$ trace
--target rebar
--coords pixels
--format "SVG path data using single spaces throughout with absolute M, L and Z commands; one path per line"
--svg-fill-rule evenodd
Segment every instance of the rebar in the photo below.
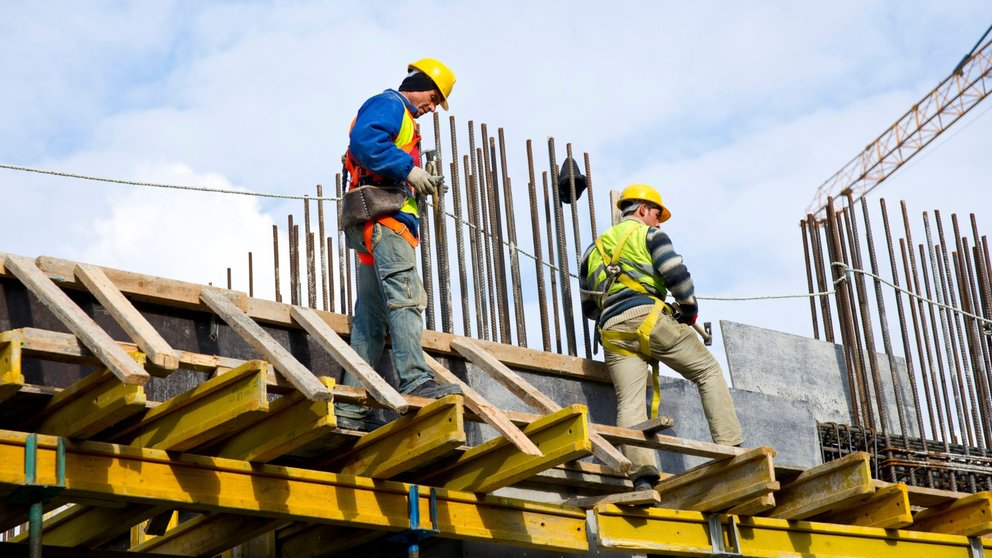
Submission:
M 828 254 L 834 280 L 836 303 L 839 315 L 842 343 L 844 349 L 847 374 L 852 421 L 853 425 L 862 425 L 861 404 L 859 400 L 858 375 L 855 369 L 856 354 L 854 350 L 854 337 L 850 315 L 850 302 L 847 291 L 848 287 L 844 272 L 839 266 L 833 265 L 835 261 L 846 264 L 841 255 L 840 234 L 832 197 L 828 198 L 827 219 Z
M 824 326 L 825 337 L 827 342 L 834 343 L 834 330 L 829 296 L 826 294 L 829 290 L 823 263 L 823 250 L 821 242 L 820 230 L 821 228 L 811 213 L 807 215 L 806 221 L 810 232 L 811 247 L 814 259 L 814 264 L 819 292 L 824 293 L 819 297 Z
M 310 208 L 310 200 L 308 195 L 304 195 L 305 235 L 306 261 L 306 265 L 308 297 L 308 305 L 311 309 L 316 307 L 316 292 L 315 269 L 315 251 L 314 242 L 311 229 Z
M 847 276 L 848 287 L 846 291 L 848 302 L 847 313 L 851 334 L 849 338 L 852 342 L 852 364 L 855 370 L 860 401 L 862 408 L 864 422 L 862 426 L 869 428 L 877 428 L 875 418 L 865 360 L 859 321 L 857 316 L 858 306 L 856 299 L 856 291 L 854 274 L 850 272 Z M 853 242 L 851 233 L 849 213 L 846 208 L 839 211 L 844 224 L 843 230 L 838 222 L 839 245 L 841 258 L 845 265 L 850 266 L 853 260 L 848 256 L 848 242 Z
M 989 448 L 987 429 L 988 420 L 987 397 L 983 395 L 983 359 L 970 335 L 972 322 L 970 318 L 961 315 L 961 327 L 958 332 L 963 358 L 966 350 L 965 339 L 967 337 L 967 355 L 971 363 L 970 372 L 966 366 L 965 372 L 969 391 L 973 402 L 972 411 L 977 444 L 980 449 Z M 954 256 L 955 262 L 956 277 L 959 293 L 960 306 L 963 311 L 972 313 L 973 305 L 971 297 L 971 282 L 966 268 L 969 262 L 966 240 L 961 236 L 956 213 L 952 215 L 952 229 L 954 233 L 957 252 Z
M 226 268 L 227 284 L 227 289 L 230 290 L 232 289 L 232 268 L 228 267 Z
M 590 157 L 588 152 L 584 152 L 584 161 L 587 195 L 590 218 L 591 235 L 594 240 L 598 238 L 593 190 L 592 177 L 590 161 Z
M 435 321 L 434 284 L 431 251 L 431 243 L 430 220 L 426 196 L 417 196 L 419 219 L 419 229 L 422 281 L 427 303 L 424 314 L 426 329 L 435 330 Z
M 537 190 L 532 149 L 532 142 L 529 138 L 526 142 L 529 181 L 528 184 L 533 244 L 535 259 L 535 267 L 542 338 L 544 352 L 550 352 L 551 348 L 546 294 L 544 278 L 544 264 L 542 256 L 542 241 L 540 231 L 537 201 Z
M 580 265 L 582 257 L 582 246 L 581 242 L 578 218 L 578 201 L 576 193 L 575 176 L 570 166 L 568 174 L 569 194 L 571 201 L 570 205 L 573 234 L 573 244 L 575 256 L 576 270 Z M 585 355 L 587 359 L 592 359 L 592 346 L 588 322 L 580 312 L 579 319 L 582 325 Z M 571 143 L 566 143 L 566 150 L 567 157 L 574 162 Z
M 489 136 L 487 130 L 487 126 L 484 122 L 480 127 L 482 137 L 483 151 L 482 159 L 486 186 L 486 196 L 489 212 L 489 238 L 492 248 L 492 253 L 495 276 L 494 280 L 496 304 L 494 308 L 498 311 L 499 325 L 499 338 L 502 343 L 507 344 L 511 343 L 508 292 L 506 281 L 506 262 L 503 249 L 502 212 L 499 201 L 498 172 L 496 168 L 494 139 Z
M 458 167 L 458 156 L 455 116 L 449 116 L 451 147 L 451 155 L 452 161 L 450 165 L 452 201 L 455 219 L 454 224 L 456 251 L 459 279 L 459 288 L 461 300 L 461 308 L 463 327 L 463 335 L 471 337 L 471 313 L 468 295 L 469 290 L 468 283 L 463 232 L 461 189 L 460 184 L 460 175 Z
M 564 315 L 564 322 L 569 356 L 577 356 L 571 289 L 571 285 L 567 253 L 563 213 L 558 188 L 559 178 L 556 160 L 554 137 L 548 137 L 548 143 L 551 187 L 558 246 L 558 258 L 560 278 L 562 283 L 562 307 Z
M 550 274 L 551 295 L 552 303 L 553 323 L 555 331 L 556 349 L 559 354 L 563 354 L 562 339 L 562 332 L 559 317 L 558 292 L 556 274 L 553 268 Z M 548 176 L 548 172 L 542 172 L 542 176 L 544 199 L 546 226 L 548 233 L 548 262 L 552 264 L 555 261 L 553 233 L 549 195 Z
M 483 278 L 483 273 L 478 235 L 477 219 L 475 215 L 474 178 L 470 172 L 469 156 L 463 156 L 463 163 L 466 180 L 466 205 L 469 228 L 468 232 L 473 278 L 473 291 L 475 302 L 475 312 L 478 335 L 483 339 L 488 339 L 488 322 L 483 313 L 486 301 L 484 293 L 485 282 Z
M 292 214 L 288 214 L 288 232 L 289 254 L 290 276 L 290 299 L 292 305 L 299 305 L 298 295 L 297 282 L 298 267 L 296 258 L 295 241 L 295 226 L 293 222 Z
M 808 292 L 813 296 L 814 290 L 811 263 L 809 242 L 807 238 L 807 225 L 805 220 L 800 220 L 800 227 L 802 239 L 806 273 L 807 278 Z M 816 308 L 816 304 L 815 297 L 810 296 L 809 299 L 811 314 L 811 319 L 814 339 L 820 340 L 820 336 Z
M 253 286 L 253 257 L 252 252 L 248 251 L 248 297 L 254 297 Z
M 329 272 L 326 277 L 327 301 L 327 309 L 332 312 L 334 311 L 335 301 L 335 286 L 333 268 L 333 256 L 334 252 L 332 236 L 326 236 L 327 264 Z
M 493 341 L 499 339 L 499 310 L 496 303 L 496 286 L 498 282 L 495 277 L 496 273 L 493 250 L 491 242 L 492 236 L 491 223 L 489 217 L 487 180 L 485 176 L 476 176 L 476 185 L 478 189 L 478 197 L 480 212 L 478 213 L 480 229 L 480 240 L 484 249 L 486 268 L 485 276 L 488 289 L 488 303 L 491 333 Z M 477 147 L 477 157 L 480 162 L 484 162 L 482 149 Z M 481 166 L 479 170 L 486 176 L 489 172 Z
M 438 188 L 434 200 L 435 249 L 438 266 L 438 288 L 442 330 L 449 333 L 453 333 L 453 324 L 451 312 L 452 305 L 447 231 L 445 215 L 445 188 Z M 443 175 L 444 169 L 442 155 L 440 124 L 439 113 L 433 112 L 433 119 L 435 142 L 435 161 L 437 172 Z
M 482 226 L 487 222 L 486 199 L 483 193 L 484 179 L 480 178 L 481 166 L 481 151 L 475 146 L 474 123 L 469 121 L 468 130 L 471 164 L 471 179 L 472 203 L 475 220 L 474 224 L 475 240 L 478 251 L 478 260 L 481 271 L 480 282 L 476 287 L 482 289 L 482 317 L 484 325 L 481 329 L 484 339 L 496 339 L 496 319 L 492 293 L 491 248 L 485 235 L 489 232 Z
M 342 176 L 339 172 L 335 178 L 337 215 L 338 231 L 338 264 L 341 314 L 348 314 L 349 312 L 351 295 L 349 278 L 350 272 L 348 265 L 348 260 L 343 228 L 339 226 L 341 222 Z
M 316 184 L 317 199 L 318 221 L 318 237 L 320 240 L 320 263 L 321 275 L 320 277 L 321 289 L 322 310 L 326 311 L 333 308 L 333 303 L 329 303 L 329 299 L 328 274 L 328 253 L 324 242 L 325 234 L 325 227 L 323 197 L 323 189 L 321 184 Z
M 273 237 L 273 244 L 274 280 L 275 302 L 282 302 L 282 296 L 280 286 L 280 268 L 278 242 L 278 226 L 275 224 L 272 225 Z
M 516 323 L 517 341 L 519 346 L 527 347 L 525 315 L 521 282 L 520 266 L 515 221 L 515 213 L 512 194 L 512 181 L 508 174 L 504 133 L 503 128 L 497 128 L 498 136 L 501 167 L 504 184 L 504 196 L 507 231 L 509 239 L 510 265 Z

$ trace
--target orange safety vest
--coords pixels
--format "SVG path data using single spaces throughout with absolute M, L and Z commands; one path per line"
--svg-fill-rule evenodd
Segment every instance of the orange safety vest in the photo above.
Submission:
M 419 239 L 414 236 L 404 223 L 391 216 L 385 216 L 372 220 L 366 221 L 364 229 L 365 247 L 368 253 L 358 253 L 359 261 L 365 265 L 373 265 L 374 261 L 372 254 L 372 238 L 375 222 L 392 230 L 404 238 L 409 244 L 415 248 L 419 245 Z M 419 144 L 421 139 L 419 128 L 408 108 L 404 104 L 404 113 L 400 131 L 394 139 L 394 146 L 411 155 L 414 165 L 419 166 L 420 162 Z M 353 156 L 350 149 L 346 152 L 345 161 L 345 167 L 351 178 L 348 186 L 349 190 L 359 187 L 363 181 L 373 184 L 387 179 L 361 166 Z M 400 210 L 419 218 L 419 213 L 415 200 L 413 187 L 411 187 L 411 195 Z M 349 131 L 355 125 L 353 119 Z

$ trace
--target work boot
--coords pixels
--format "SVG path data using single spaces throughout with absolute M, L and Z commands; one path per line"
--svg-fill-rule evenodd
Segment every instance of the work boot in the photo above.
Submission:
M 432 379 L 421 384 L 405 395 L 411 395 L 435 399 L 454 394 L 462 394 L 463 392 L 460 386 L 456 384 L 441 385 Z
M 339 429 L 366 432 L 371 432 L 385 424 L 371 414 L 363 418 L 358 418 L 342 416 L 336 416 L 336 427 Z
M 651 475 L 652 476 L 642 476 L 635 479 L 633 485 L 633 491 L 654 490 L 655 485 L 659 482 L 659 477 Z

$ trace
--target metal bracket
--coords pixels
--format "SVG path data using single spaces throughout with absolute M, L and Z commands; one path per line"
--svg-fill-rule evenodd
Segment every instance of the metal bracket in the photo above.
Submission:
M 56 485 L 45 485 L 37 484 L 37 433 L 29 433 L 25 445 L 25 483 L 11 494 L 8 498 L 8 502 L 15 504 L 33 504 L 38 502 L 46 503 L 65 489 L 65 443 L 62 437 L 57 437 L 56 458 Z
M 985 556 L 983 543 L 981 538 L 977 537 L 968 537 L 969 545 L 969 558 L 984 558 Z
M 724 544 L 723 527 L 720 520 L 720 516 L 713 514 L 707 516 L 709 537 L 712 550 L 710 556 L 717 558 L 738 558 L 743 556 L 740 550 L 740 537 L 737 522 L 737 517 L 733 515 L 727 516 L 727 537 L 729 544 L 729 548 Z
M 431 529 L 420 528 L 419 490 L 419 486 L 414 484 L 409 487 L 408 503 L 410 522 L 410 528 L 389 538 L 388 541 L 402 543 L 408 545 L 408 556 L 419 556 L 419 543 L 424 540 L 440 534 L 437 516 L 437 497 L 436 488 L 430 487 L 429 508 Z

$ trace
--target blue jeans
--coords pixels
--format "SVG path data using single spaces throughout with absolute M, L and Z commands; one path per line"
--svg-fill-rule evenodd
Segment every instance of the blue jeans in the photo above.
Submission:
M 421 278 L 417 273 L 415 249 L 399 234 L 378 223 L 374 225 L 372 238 L 374 265 L 358 265 L 356 309 L 351 331 L 350 346 L 368 363 L 374 367 L 381 357 L 387 333 L 391 340 L 393 364 L 399 379 L 398 389 L 402 393 L 408 393 L 435 376 L 425 360 L 421 342 L 424 327 L 423 314 L 427 301 Z M 348 246 L 363 253 L 367 252 L 364 245 L 364 224 L 346 228 L 345 233 Z M 336 406 L 336 414 L 352 418 L 362 418 L 369 412 L 369 408 L 358 405 L 341 403 Z M 341 383 L 350 386 L 361 387 L 361 383 L 351 374 L 345 371 Z

